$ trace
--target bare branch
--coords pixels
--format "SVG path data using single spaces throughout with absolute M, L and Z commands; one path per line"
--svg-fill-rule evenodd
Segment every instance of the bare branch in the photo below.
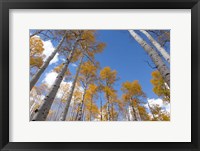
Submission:
M 147 63 L 150 68 L 154 69 L 158 68 L 156 66 L 154 67 L 147 61 L 143 61 Z
M 35 34 L 30 35 L 30 38 L 41 33 L 41 32 L 45 30 L 40 30 L 34 33 Z

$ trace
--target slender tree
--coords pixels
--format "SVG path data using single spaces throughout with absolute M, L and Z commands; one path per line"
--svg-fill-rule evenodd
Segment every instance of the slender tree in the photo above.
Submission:
M 110 67 L 107 67 L 103 68 L 100 72 L 100 78 L 102 81 L 102 91 L 104 92 L 106 100 L 107 100 L 106 106 L 107 108 L 107 120 L 110 121 L 112 120 L 111 113 L 111 109 L 112 99 L 116 97 L 116 91 L 113 87 L 114 84 L 117 80 L 117 74 L 116 70 L 111 70 L 111 68 Z
M 96 110 L 96 105 L 94 101 L 95 96 L 97 99 L 97 95 L 98 87 L 96 84 L 91 84 L 88 86 L 88 90 L 86 90 L 86 97 L 85 95 L 86 101 L 86 105 L 87 103 L 86 107 L 89 112 L 88 120 L 91 121 L 92 119 L 92 115 L 96 113 L 93 112 L 98 110 Z
M 77 105 L 81 102 L 82 96 L 82 92 L 80 86 L 79 88 L 79 84 L 77 84 L 76 88 L 73 95 L 73 103 L 72 107 L 71 116 L 70 115 L 69 120 L 73 121 L 76 120 L 76 116 L 75 118 L 78 109 L 76 108 L 78 108 Z
M 54 116 L 55 121 L 59 120 L 60 112 L 61 114 L 60 109 L 64 106 L 62 105 L 66 104 L 66 99 L 69 93 L 70 85 L 69 83 L 61 83 L 61 84 L 58 94 L 59 92 L 61 96 L 59 102 L 57 106 L 58 106 L 57 110 L 56 111 L 55 118 Z
M 155 115 L 153 113 L 152 107 L 150 105 L 147 99 L 147 104 L 150 112 L 154 120 L 155 119 L 156 119 Z
M 134 31 L 133 30 L 129 30 L 129 31 L 132 36 L 144 49 L 150 57 L 156 66 L 156 67 L 169 87 L 170 87 L 170 71 L 163 61 L 162 60 L 161 58 L 154 48 L 153 48 L 143 39 Z
M 77 116 L 77 120 L 80 121 L 82 120 L 83 112 L 83 108 L 85 99 L 86 91 L 88 88 L 89 84 L 90 84 L 96 80 L 96 77 L 98 66 L 97 64 L 94 64 L 90 61 L 86 61 L 88 62 L 84 62 L 80 71 L 80 75 L 79 80 L 81 81 L 83 88 L 83 96 L 81 101 L 79 105 L 79 108 Z
M 83 63 L 83 58 L 85 57 L 82 56 L 77 70 L 76 73 L 75 77 L 70 90 L 68 97 L 66 100 L 66 105 L 64 110 L 62 114 L 60 119 L 61 121 L 65 121 L 67 113 L 68 113 L 69 108 L 72 98 L 75 88 L 75 86 L 77 82 L 78 78 L 82 63 Z
M 87 72 L 88 72 L 85 66 L 88 65 L 88 67 L 91 67 L 91 69 L 94 69 L 94 65 L 92 65 L 93 64 L 95 64 L 94 59 L 95 54 L 100 53 L 102 52 L 105 46 L 105 44 L 104 43 L 96 42 L 95 33 L 95 31 L 89 30 L 88 31 L 84 31 L 82 37 L 85 40 L 80 43 L 80 48 L 76 56 L 76 57 L 74 55 L 74 58 L 79 58 L 77 57 L 82 58 L 81 61 L 81 63 L 79 67 L 77 75 L 74 82 L 72 86 L 71 93 L 68 98 L 67 100 L 67 104 L 65 110 L 62 115 L 61 120 L 65 120 L 65 119 L 67 115 L 70 104 L 74 90 L 75 86 L 75 82 L 76 83 L 78 79 L 78 75 L 81 68 L 81 74 L 87 78 L 90 79 L 92 74 L 91 75 L 92 71 L 89 75 Z M 82 70 L 81 67 L 83 61 L 83 57 L 84 57 L 88 60 L 89 60 L 90 63 L 84 63 L 83 68 Z M 86 91 L 85 89 L 83 96 L 85 96 Z M 87 84 L 86 84 L 86 88 L 84 84 L 84 88 L 87 89 Z M 87 83 L 91 81 L 90 80 L 87 82 L 86 78 L 85 81 Z M 96 66 L 98 67 L 98 64 L 95 65 Z M 86 73 L 87 73 L 87 75 L 83 75 Z M 85 73 L 82 71 L 85 70 Z M 78 57 L 81 55 L 82 57 Z M 83 102 L 82 104 L 81 106 L 83 106 Z M 82 107 L 80 108 L 82 111 Z M 77 59 L 73 60 L 76 61 Z
M 142 121 L 149 121 L 150 120 L 150 116 L 148 115 L 147 110 L 144 106 L 140 105 L 138 105 L 138 109 L 139 113 L 140 116 Z
M 157 49 L 161 54 L 165 60 L 169 63 L 170 63 L 170 57 L 166 50 L 151 36 L 148 32 L 144 30 L 140 30 L 142 33 L 146 35 L 146 36 Z
M 131 117 L 133 117 L 130 119 L 138 121 L 140 120 L 140 116 L 138 110 L 138 105 L 140 102 L 140 97 L 144 97 L 144 91 L 143 93 L 142 88 L 141 86 L 137 80 L 136 80 L 132 82 L 130 82 L 128 81 L 122 84 L 122 88 L 121 89 L 124 93 L 122 97 L 124 97 L 121 99 L 123 99 L 125 104 L 128 104 L 125 106 L 128 106 L 129 113 L 131 113 Z
M 75 50 L 79 43 L 81 34 L 76 38 L 76 39 L 67 58 L 61 71 L 56 78 L 56 79 L 50 91 L 46 96 L 42 105 L 36 113 L 33 118 L 33 121 L 42 121 L 46 120 L 46 118 L 48 114 L 55 97 L 58 90 L 65 74 L 68 68 L 68 66 L 71 61 L 73 57 L 73 55 L 75 52 Z

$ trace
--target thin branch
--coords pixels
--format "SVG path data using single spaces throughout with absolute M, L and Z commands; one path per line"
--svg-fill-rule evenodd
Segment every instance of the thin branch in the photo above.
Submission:
M 154 69 L 158 68 L 156 66 L 154 67 L 147 61 L 143 61 L 147 63 L 150 68 Z
M 40 30 L 34 33 L 35 34 L 30 35 L 30 38 L 41 33 L 41 32 L 45 30 Z

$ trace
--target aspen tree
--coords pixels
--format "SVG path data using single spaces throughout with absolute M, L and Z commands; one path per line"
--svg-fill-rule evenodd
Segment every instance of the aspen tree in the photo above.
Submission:
M 130 33 L 133 38 L 142 46 L 156 66 L 156 67 L 169 87 L 170 87 L 170 71 L 163 61 L 162 60 L 161 58 L 154 48 L 152 47 L 143 39 L 133 30 L 129 30 Z

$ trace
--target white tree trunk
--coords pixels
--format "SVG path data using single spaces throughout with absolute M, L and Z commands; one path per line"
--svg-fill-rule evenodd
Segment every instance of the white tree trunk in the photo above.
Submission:
M 69 108 L 72 98 L 75 88 L 75 87 L 78 77 L 81 67 L 83 61 L 83 57 L 82 57 L 76 73 L 75 77 L 70 90 L 69 95 L 66 101 L 66 108 L 65 106 L 64 111 L 61 116 L 60 121 L 65 121 Z
M 151 36 L 148 32 L 144 30 L 140 30 L 141 32 L 147 36 L 147 37 L 156 48 L 161 54 L 165 60 L 169 63 L 170 63 L 170 57 L 166 50 Z
M 30 119 L 31 121 L 34 115 L 34 108 L 36 104 L 35 100 L 34 102 L 30 108 Z
M 132 36 L 144 49 L 150 57 L 156 66 L 156 67 L 162 76 L 164 80 L 168 85 L 170 88 L 170 71 L 156 51 L 145 41 L 135 32 L 133 30 L 129 30 L 129 31 Z
M 84 91 L 81 103 L 80 104 L 80 109 L 78 113 L 77 120 L 80 121 L 82 120 L 83 110 L 84 101 L 87 87 L 87 85 L 84 90 Z
M 56 79 L 50 91 L 46 96 L 43 102 L 43 103 L 35 114 L 33 118 L 33 121 L 42 121 L 46 120 L 46 118 L 48 114 L 55 97 L 62 81 L 65 73 L 67 71 L 69 63 L 70 63 L 72 58 L 73 58 L 74 51 L 78 43 L 78 40 L 77 40 L 72 48 L 72 50 L 71 50 L 66 62 L 65 62 L 64 66 L 61 71 L 56 78 Z
M 106 120 L 111 121 L 110 108 L 110 102 L 108 98 L 107 103 L 107 117 L 108 119 Z
M 33 87 L 37 82 L 44 71 L 48 66 L 50 62 L 54 57 L 58 51 L 59 51 L 61 46 L 63 43 L 67 33 L 67 31 L 66 31 L 63 37 L 62 38 L 62 39 L 58 45 L 57 47 L 52 53 L 46 60 L 37 72 L 32 78 L 30 82 L 30 89 L 31 91 Z
M 128 106 L 128 116 L 127 114 L 128 118 L 129 121 L 134 121 L 133 113 L 132 108 L 131 106 Z
M 33 104 L 32 104 L 30 108 L 30 112 L 32 113 L 36 104 L 35 100 Z
M 152 108 L 151 108 L 149 103 L 147 99 L 147 105 L 148 103 L 149 110 L 151 113 L 153 117 L 153 119 L 156 119 L 155 116 L 152 111 Z
M 133 121 L 138 121 L 136 111 L 133 105 L 132 106 L 132 113 Z

